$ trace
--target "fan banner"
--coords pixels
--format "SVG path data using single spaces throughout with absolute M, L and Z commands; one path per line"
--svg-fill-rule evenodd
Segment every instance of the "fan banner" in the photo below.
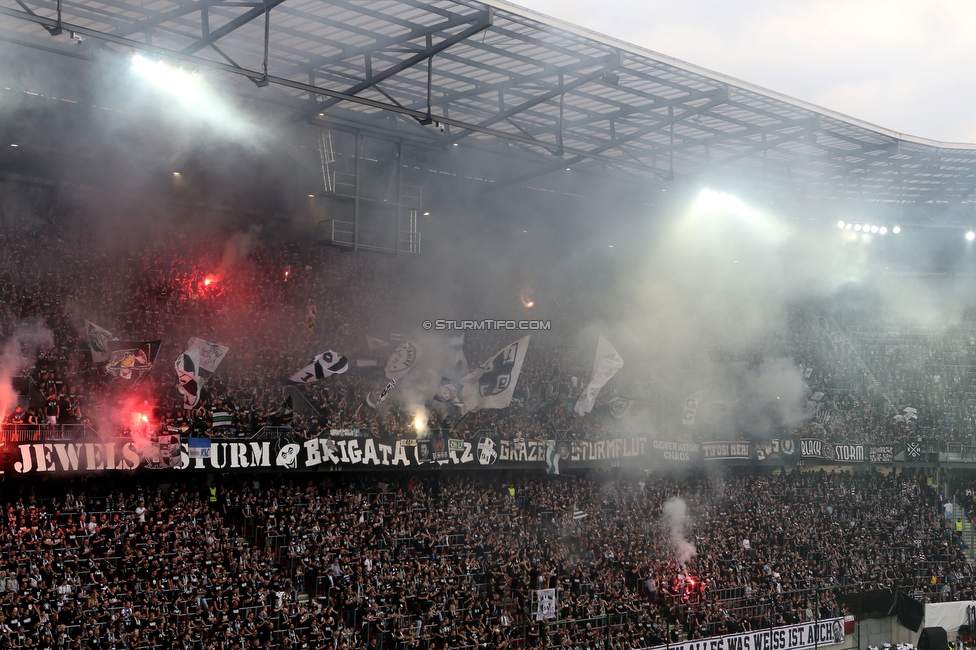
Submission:
M 693 640 L 689 641 L 657 646 L 647 650 L 758 650 L 775 648 L 777 650 L 804 650 L 808 648 L 820 648 L 843 644 L 845 640 L 844 617 L 839 617 L 805 623 L 776 627 L 768 629 Z

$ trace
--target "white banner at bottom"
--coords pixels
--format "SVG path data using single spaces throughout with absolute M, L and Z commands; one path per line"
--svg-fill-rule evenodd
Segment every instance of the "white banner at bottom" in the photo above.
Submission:
M 801 650 L 842 644 L 844 640 L 844 618 L 835 618 L 768 629 L 688 641 L 669 645 L 662 645 L 648 650 Z

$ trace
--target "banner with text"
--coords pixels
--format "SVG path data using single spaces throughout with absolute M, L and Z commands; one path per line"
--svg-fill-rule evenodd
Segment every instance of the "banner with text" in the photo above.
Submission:
M 801 650 L 843 644 L 845 636 L 843 618 L 834 618 L 819 621 L 778 627 L 769 629 L 694 640 L 655 647 L 649 650 L 738 650 Z

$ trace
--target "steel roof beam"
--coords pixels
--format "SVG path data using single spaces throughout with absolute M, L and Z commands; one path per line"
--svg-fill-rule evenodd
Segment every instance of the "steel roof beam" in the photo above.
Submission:
M 144 33 L 148 30 L 155 28 L 167 21 L 198 11 L 205 11 L 212 7 L 224 5 L 220 0 L 200 0 L 179 6 L 167 12 L 163 12 L 116 30 L 110 33 L 119 36 L 129 36 L 136 33 Z M 257 7 L 257 3 L 247 3 L 253 7 Z M 239 2 L 234 6 L 242 6 Z
M 613 61 L 604 64 L 597 70 L 581 76 L 568 83 L 564 83 L 551 90 L 509 109 L 503 111 L 479 123 L 479 127 L 488 127 L 500 121 L 506 120 L 532 107 L 558 97 L 575 88 L 591 82 L 602 77 L 609 68 L 605 67 Z M 447 139 L 450 144 L 463 138 L 465 134 L 461 134 Z
M 589 158 L 615 148 L 620 148 L 623 152 L 622 145 L 642 137 L 650 132 L 665 128 L 677 121 L 707 110 L 722 102 L 724 98 L 720 97 L 698 107 L 693 107 L 679 115 L 671 116 L 651 126 L 603 144 L 584 154 L 577 155 L 567 161 L 554 162 L 544 167 L 517 178 L 510 179 L 496 185 L 493 189 L 498 189 L 523 182 L 532 178 L 548 174 L 561 169 L 569 168 Z M 670 177 L 670 172 L 660 171 L 655 169 L 655 174 L 664 178 Z
M 451 18 L 435 25 L 424 27 L 416 27 L 405 33 L 392 37 L 377 38 L 372 44 L 353 48 L 347 47 L 343 44 L 316 37 L 318 41 L 326 43 L 341 50 L 340 53 L 330 56 L 323 56 L 312 58 L 306 63 L 294 63 L 292 71 L 282 71 L 282 76 L 312 68 L 317 69 L 323 66 L 330 65 L 355 57 L 382 50 L 454 28 L 477 21 L 477 17 L 455 15 Z
M 349 96 L 355 96 L 360 92 L 413 66 L 456 44 L 461 42 L 490 27 L 493 21 L 493 9 L 479 15 L 477 21 L 470 27 L 455 35 L 449 37 L 436 44 L 429 43 L 425 50 L 375 75 L 370 76 L 365 80 L 346 90 L 342 94 Z M 317 111 L 321 112 L 338 103 L 338 99 L 332 98 L 318 105 Z
M 208 34 L 194 43 L 182 49 L 181 53 L 185 55 L 191 55 L 212 44 L 239 28 L 257 18 L 281 4 L 285 0 L 267 0 L 267 4 L 262 4 L 241 15 Z

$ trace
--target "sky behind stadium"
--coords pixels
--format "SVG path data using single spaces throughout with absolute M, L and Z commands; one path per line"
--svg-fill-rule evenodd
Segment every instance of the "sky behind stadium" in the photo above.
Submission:
M 976 37 L 976 3 L 966 0 L 803 0 L 680 0 L 514 0 L 517 4 L 589 29 L 906 134 L 949 142 L 976 142 Z

